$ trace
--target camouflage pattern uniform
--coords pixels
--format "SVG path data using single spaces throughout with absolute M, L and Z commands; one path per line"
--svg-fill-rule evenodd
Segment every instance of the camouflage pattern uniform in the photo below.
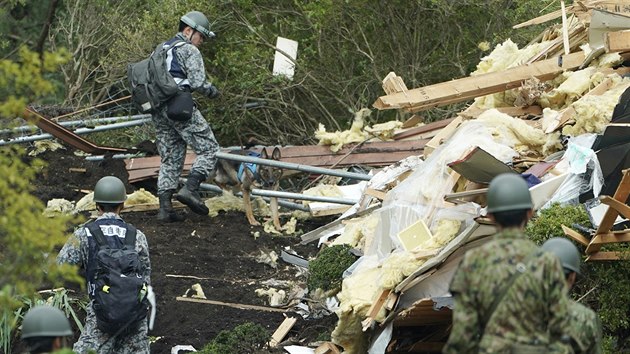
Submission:
M 567 322 L 567 328 L 564 332 L 571 337 L 574 351 L 576 353 L 581 353 L 598 354 L 602 353 L 602 330 L 599 318 L 595 312 L 589 308 L 575 301 L 570 301 L 569 306 L 569 318 Z
M 209 125 L 196 107 L 193 110 L 192 118 L 187 121 L 175 121 L 167 118 L 165 106 L 152 116 L 156 131 L 157 148 L 161 158 L 161 164 L 158 177 L 158 194 L 171 190 L 177 189 L 180 175 L 184 165 L 187 145 L 191 147 L 197 156 L 191 168 L 191 172 L 196 171 L 208 177 L 214 169 L 217 161 L 216 154 L 219 150 L 219 146 Z M 185 40 L 186 44 L 173 49 L 177 62 L 178 68 L 186 75 L 186 79 L 178 83 L 183 88 L 198 92 L 207 96 L 212 91 L 212 84 L 206 80 L 204 63 L 199 49 L 186 40 L 185 36 L 180 31 L 174 39 Z
M 530 262 L 525 271 L 512 285 L 496 308 L 488 323 L 483 322 L 494 300 L 513 273 L 517 271 L 517 264 L 522 263 L 539 248 L 525 237 L 519 229 L 509 229 L 496 234 L 493 240 L 478 248 L 468 251 L 455 274 L 450 286 L 455 302 L 452 331 L 443 353 L 523 353 L 535 345 L 547 345 L 545 352 L 562 353 L 571 353 L 570 348 L 551 339 L 561 337 L 561 330 L 567 317 L 568 305 L 568 297 L 564 275 L 559 260 L 553 255 L 544 253 Z
M 120 336 L 109 341 L 110 335 L 99 330 L 96 326 L 96 318 L 93 308 L 93 300 L 87 306 L 87 314 L 84 328 L 78 340 L 74 345 L 73 349 L 77 354 L 86 353 L 90 350 L 95 350 L 104 343 L 107 342 L 98 353 L 112 353 L 125 354 L 150 353 L 147 332 L 147 322 L 146 318 L 141 322 L 136 331 Z M 57 262 L 77 265 L 82 269 L 87 269 L 90 243 L 88 239 L 92 237 L 85 227 L 79 227 L 65 244 L 57 257 Z M 103 225 L 111 225 L 111 227 L 100 227 L 106 237 L 117 236 L 124 238 L 125 234 L 124 221 L 116 213 L 104 213 L 95 220 Z M 141 231 L 137 229 L 136 247 L 145 270 L 142 279 L 149 285 L 151 268 L 149 257 L 147 238 Z

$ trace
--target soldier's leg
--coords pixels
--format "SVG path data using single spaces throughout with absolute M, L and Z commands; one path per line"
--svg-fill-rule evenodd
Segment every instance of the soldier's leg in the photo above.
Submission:
M 145 318 L 139 325 L 137 330 L 122 337 L 118 339 L 115 348 L 115 352 L 118 354 L 150 354 L 150 345 L 147 333 L 147 321 Z
M 156 142 L 161 161 L 158 178 L 158 194 L 171 190 L 176 190 L 179 183 L 179 179 L 184 163 L 186 151 L 186 143 L 179 134 L 178 130 L 166 122 L 165 124 L 156 124 Z

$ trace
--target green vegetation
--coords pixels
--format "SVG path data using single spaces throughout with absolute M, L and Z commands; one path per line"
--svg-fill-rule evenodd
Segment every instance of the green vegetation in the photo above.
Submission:
M 630 314 L 630 262 L 624 260 L 607 262 L 595 261 L 583 263 L 582 274 L 572 292 L 573 299 L 583 299 L 580 301 L 597 312 L 601 320 L 606 338 L 605 343 L 608 352 L 620 352 L 629 348 L 630 324 L 629 318 Z M 554 204 L 549 208 L 541 211 L 539 215 L 528 224 L 526 231 L 529 237 L 539 244 L 551 237 L 563 236 L 562 224 L 571 227 L 572 224 L 576 223 L 588 228 L 592 227 L 584 208 L 580 206 Z M 622 244 L 606 246 L 602 250 L 608 251 L 620 251 L 630 255 L 628 246 Z M 576 244 L 583 253 L 584 249 L 583 245 Z
M 357 258 L 349 252 L 351 248 L 349 245 L 334 245 L 321 250 L 315 259 L 309 262 L 309 273 L 307 283 L 308 288 L 311 292 L 317 289 L 321 289 L 327 292 L 338 292 L 341 288 L 343 272 L 355 262 Z
M 249 353 L 254 354 L 260 352 L 265 348 L 270 338 L 270 333 L 262 326 L 251 322 L 247 322 L 237 326 L 231 331 L 226 330 L 222 331 L 198 353 L 203 354 L 225 354 L 229 353 L 240 354 L 244 354 Z

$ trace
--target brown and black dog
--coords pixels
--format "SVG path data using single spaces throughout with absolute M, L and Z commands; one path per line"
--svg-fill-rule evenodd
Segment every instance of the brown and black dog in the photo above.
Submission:
M 243 194 L 245 212 L 248 222 L 252 225 L 260 225 L 253 215 L 253 208 L 250 198 L 252 188 L 259 187 L 266 189 L 278 190 L 279 181 L 283 174 L 282 169 L 270 166 L 220 159 L 217 164 L 213 178 L 215 183 L 223 190 L 228 190 L 228 185 L 232 190 L 239 189 Z M 278 231 L 281 227 L 279 219 L 278 204 L 277 198 L 271 198 L 270 206 L 273 222 Z M 261 150 L 260 158 L 278 160 L 280 159 L 280 150 L 276 146 L 269 157 L 266 147 Z M 252 152 L 247 150 L 237 150 L 229 153 L 247 156 L 253 156 Z

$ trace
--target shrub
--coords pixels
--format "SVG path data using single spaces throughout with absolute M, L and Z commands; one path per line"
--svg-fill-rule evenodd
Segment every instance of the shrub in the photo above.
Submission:
M 349 245 L 334 245 L 321 250 L 315 260 L 309 262 L 309 274 L 307 283 L 308 287 L 311 291 L 315 290 L 319 288 L 327 292 L 332 291 L 337 292 L 341 287 L 343 272 L 356 261 L 356 257 L 349 252 L 351 248 Z
M 198 353 L 203 354 L 225 354 L 229 353 L 240 354 L 261 352 L 265 348 L 270 337 L 269 332 L 261 325 L 249 322 L 236 326 L 232 331 L 226 330 L 222 331 Z

